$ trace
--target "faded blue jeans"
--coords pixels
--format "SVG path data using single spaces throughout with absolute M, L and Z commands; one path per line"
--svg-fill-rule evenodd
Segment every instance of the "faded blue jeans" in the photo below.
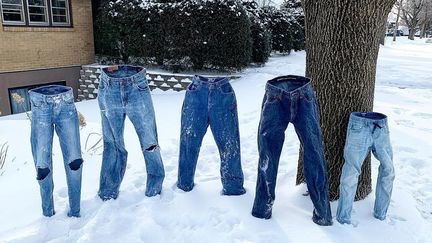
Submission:
M 380 162 L 379 170 L 376 188 L 376 195 L 374 209 L 374 217 L 381 220 L 385 219 L 387 211 L 391 198 L 393 183 L 395 176 L 392 158 L 392 148 L 390 143 L 389 132 L 386 115 L 374 112 L 363 113 L 357 112 L 351 113 L 347 131 L 346 141 L 344 151 L 344 156 L 345 162 L 342 169 L 342 173 L 340 181 L 340 196 L 338 205 L 336 218 L 339 223 L 351 223 L 351 214 L 353 202 L 357 188 L 358 178 L 361 172 L 362 165 L 370 149 L 374 155 Z
M 332 219 L 328 191 L 327 164 L 324 155 L 323 144 L 319 121 L 319 110 L 311 83 L 309 78 L 298 76 L 288 75 L 275 78 L 267 82 L 265 95 L 262 106 L 262 110 L 260 123 L 258 131 L 258 139 L 259 161 L 255 200 L 252 211 L 252 215 L 259 218 L 269 219 L 272 214 L 272 208 L 275 198 L 275 189 L 280 156 L 285 137 L 285 131 L 289 123 L 293 123 L 295 130 L 304 149 L 304 172 L 309 193 L 314 206 L 313 216 L 312 218 L 315 223 L 321 225 L 332 225 Z
M 61 148 L 66 172 L 70 211 L 69 209 L 68 216 L 80 217 L 80 206 L 82 171 L 82 163 L 79 128 L 79 122 L 76 107 L 75 109 L 73 93 L 70 87 L 58 85 L 49 85 L 30 90 L 29 93 L 30 97 L 32 114 L 31 125 L 31 140 L 32 152 L 36 168 L 38 183 L 39 181 L 43 215 L 48 217 L 55 214 L 53 196 L 53 188 L 54 188 L 52 172 L 52 147 L 54 131 L 55 130 L 59 138 Z
M 194 177 L 199 153 L 202 141 L 209 125 L 211 129 L 218 148 L 221 161 L 220 173 L 223 187 L 222 195 L 240 195 L 246 193 L 243 186 L 244 178 L 241 163 L 239 128 L 238 123 L 237 104 L 235 94 L 227 78 L 222 77 L 209 79 L 201 76 L 195 76 L 192 82 L 187 89 L 182 109 L 181 124 L 180 148 L 178 178 L 177 187 L 185 191 L 189 191 L 193 189 L 194 185 Z
M 115 66 L 110 68 L 103 68 L 100 78 L 98 100 L 101 113 L 104 150 L 100 178 L 100 185 L 98 195 L 103 200 L 115 199 L 118 197 L 120 185 L 124 176 L 127 162 L 128 153 L 125 148 L 124 139 L 124 132 L 125 116 L 129 117 L 138 135 L 142 152 L 145 160 L 147 175 L 147 179 L 145 196 L 153 196 L 160 194 L 165 174 L 158 141 L 154 109 L 149 88 L 147 82 L 145 69 L 141 67 L 127 66 Z

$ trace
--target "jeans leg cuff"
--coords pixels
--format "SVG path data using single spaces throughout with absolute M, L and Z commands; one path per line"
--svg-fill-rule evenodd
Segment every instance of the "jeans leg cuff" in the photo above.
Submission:
M 327 219 L 315 217 L 312 218 L 312 219 L 314 223 L 315 223 L 321 226 L 331 226 L 333 223 L 332 219 Z
M 251 215 L 252 213 L 252 217 L 253 216 L 257 218 L 266 219 L 270 219 L 272 215 L 271 212 L 268 214 L 259 213 L 255 211 L 252 211 Z
M 187 185 L 182 185 L 179 183 L 177 183 L 177 187 L 182 190 L 186 192 L 187 192 L 191 191 L 194 187 L 194 183 L 191 184 L 193 185 L 185 186 Z
M 242 195 L 246 193 L 246 190 L 242 187 L 243 188 L 233 190 L 229 190 L 223 189 L 222 191 L 222 195 L 233 196 Z
M 374 213 L 373 217 L 374 216 L 377 220 L 378 219 L 382 221 L 385 220 L 386 216 L 387 215 L 381 216 L 380 216 Z
M 112 199 L 116 199 L 118 196 L 119 192 L 103 192 L 99 191 L 98 194 L 99 197 L 104 201 L 106 201 Z

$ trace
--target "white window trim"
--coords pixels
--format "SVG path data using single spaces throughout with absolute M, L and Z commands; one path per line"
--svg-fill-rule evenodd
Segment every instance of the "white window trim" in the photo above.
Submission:
M 26 0 L 27 8 L 27 18 L 29 25 L 35 25 L 39 26 L 40 25 L 49 26 L 48 13 L 48 7 L 47 0 L 44 0 L 45 6 L 45 22 L 39 22 L 31 21 L 30 18 L 30 11 L 29 13 L 30 6 L 35 7 L 42 7 L 38 6 L 30 5 L 28 2 L 28 0 Z M 36 14 L 39 15 L 43 15 L 41 14 Z
M 22 21 L 12 21 L 4 20 L 3 13 L 3 2 L 4 1 L 0 0 L 0 19 L 1 19 L 3 24 L 12 25 L 23 25 L 27 24 L 25 22 L 24 5 L 23 0 L 21 0 L 21 4 L 13 4 L 5 3 L 5 5 L 12 5 L 21 6 L 21 15 Z
M 53 9 L 54 8 L 64 9 L 60 7 L 53 7 L 52 0 L 50 0 L 50 4 L 51 18 L 52 26 L 69 26 L 71 25 L 70 16 L 70 5 L 69 0 L 65 0 L 66 18 L 67 22 L 60 23 L 58 22 L 54 22 L 54 18 Z

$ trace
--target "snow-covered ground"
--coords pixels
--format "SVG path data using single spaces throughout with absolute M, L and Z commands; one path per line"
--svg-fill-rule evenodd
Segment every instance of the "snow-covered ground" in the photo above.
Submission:
M 222 196 L 219 172 L 219 156 L 210 131 L 206 135 L 201 150 L 196 173 L 196 188 L 191 192 L 185 193 L 175 188 L 179 147 L 180 113 L 184 92 L 156 91 L 152 93 L 157 117 L 159 138 L 166 171 L 166 177 L 162 195 L 150 198 L 144 196 L 146 176 L 145 167 L 136 134 L 130 122 L 126 123 L 125 140 L 129 155 L 127 170 L 118 200 L 103 202 L 96 196 L 98 185 L 102 149 L 88 150 L 98 139 L 101 131 L 99 112 L 96 100 L 77 103 L 77 108 L 86 118 L 88 125 L 81 130 L 81 141 L 85 162 L 83 174 L 82 203 L 82 218 L 67 218 L 67 189 L 61 154 L 57 136 L 54 140 L 54 197 L 57 214 L 51 218 L 41 217 L 39 189 L 36 180 L 30 145 L 30 123 L 23 115 L 9 116 L 0 118 L 0 144 L 7 142 L 10 146 L 5 166 L 0 172 L 0 242 L 425 242 L 432 242 L 432 59 L 432 44 L 425 44 L 423 40 L 410 41 L 400 38 L 395 46 L 389 41 L 381 48 L 378 65 L 375 110 L 388 114 L 396 173 L 392 200 L 386 221 L 378 221 L 371 216 L 375 197 L 373 193 L 364 200 L 354 203 L 353 219 L 359 223 L 356 227 L 336 223 L 330 227 L 319 227 L 312 222 L 312 204 L 309 198 L 302 195 L 306 190 L 305 185 L 295 186 L 295 178 L 299 143 L 291 125 L 287 132 L 279 169 L 276 199 L 272 220 L 259 220 L 250 215 L 254 195 L 258 157 L 257 148 L 257 131 L 260 115 L 260 108 L 266 80 L 279 75 L 294 74 L 303 75 L 305 68 L 305 52 L 298 52 L 288 56 L 274 56 L 263 68 L 251 68 L 244 71 L 241 78 L 233 82 L 238 102 L 243 164 L 247 194 L 236 197 Z M 374 185 L 379 163 L 373 159 L 373 171 Z M 331 203 L 334 216 L 338 201 Z

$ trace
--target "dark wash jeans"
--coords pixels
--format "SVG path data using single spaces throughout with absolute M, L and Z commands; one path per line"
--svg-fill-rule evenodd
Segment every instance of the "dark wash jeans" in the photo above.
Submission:
M 178 178 L 177 187 L 185 191 L 189 191 L 193 189 L 194 185 L 194 176 L 200 148 L 204 136 L 209 125 L 212 131 L 215 140 L 218 147 L 221 161 L 220 173 L 223 187 L 222 194 L 227 195 L 240 195 L 245 193 L 243 186 L 244 178 L 241 165 L 239 129 L 238 123 L 237 104 L 235 94 L 229 82 L 228 78 L 218 78 L 210 79 L 196 75 L 187 89 L 182 109 L 179 164 Z
M 336 217 L 337 221 L 341 223 L 351 223 L 351 213 L 358 182 L 358 177 L 361 172 L 362 165 L 370 149 L 373 154 L 380 162 L 379 171 L 377 180 L 374 210 L 374 217 L 381 220 L 385 219 L 390 202 L 395 174 L 393 164 L 393 154 L 390 139 L 386 115 L 380 113 L 372 112 L 363 113 L 357 112 L 351 113 L 347 131 L 346 141 L 344 151 L 344 156 L 345 162 L 343 166 L 340 182 L 340 195 Z
M 124 176 L 127 162 L 127 153 L 124 142 L 124 126 L 125 118 L 127 115 L 135 128 L 138 135 L 146 166 L 147 176 L 146 190 L 145 196 L 155 196 L 161 192 L 163 182 L 165 174 L 162 160 L 158 143 L 157 132 L 154 109 L 149 88 L 147 82 L 145 69 L 141 67 L 127 66 L 116 66 L 113 68 L 103 68 L 102 70 L 98 98 L 101 113 L 104 147 L 100 179 L 100 185 L 98 194 L 101 199 L 105 200 L 114 199 L 118 197 L 120 185 Z
M 75 109 L 73 93 L 70 87 L 58 85 L 47 85 L 29 91 L 32 112 L 31 127 L 31 140 L 32 152 L 36 168 L 42 202 L 43 216 L 51 216 L 55 214 L 53 196 L 52 157 L 52 147 L 54 131 L 55 130 L 59 138 L 66 174 L 70 209 L 67 216 L 80 217 L 80 207 L 82 172 L 82 163 L 79 128 L 79 122 L 76 107 Z
M 315 96 L 309 78 L 289 75 L 275 78 L 269 81 L 266 86 L 266 93 L 263 101 L 261 117 L 258 134 L 259 164 L 255 199 L 252 211 L 252 215 L 259 218 L 269 219 L 272 214 L 272 208 L 275 198 L 275 189 L 280 156 L 285 137 L 284 133 L 289 123 L 293 123 L 297 134 L 304 149 L 304 171 L 308 190 L 314 206 L 313 217 L 313 221 L 320 225 L 332 225 L 332 218 L 328 193 L 327 166 L 324 155 L 323 146 L 319 122 L 319 111 Z

